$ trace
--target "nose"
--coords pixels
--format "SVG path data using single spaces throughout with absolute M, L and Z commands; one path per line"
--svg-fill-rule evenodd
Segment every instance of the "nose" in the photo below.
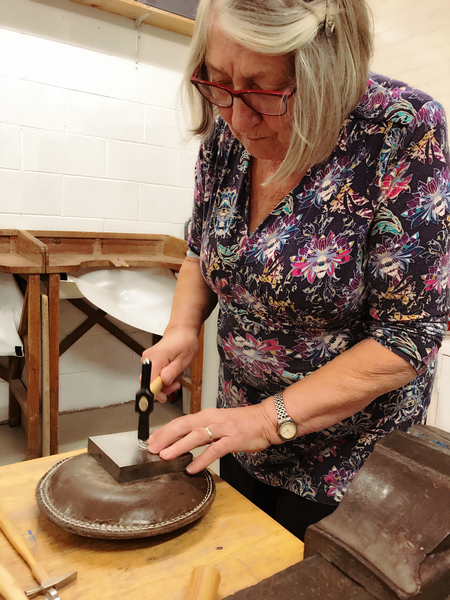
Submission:
M 260 123 L 262 119 L 262 115 L 261 115 L 245 104 L 245 102 L 240 98 L 234 98 L 232 109 L 231 123 L 232 127 L 236 132 L 244 134 L 249 132 L 254 127 Z

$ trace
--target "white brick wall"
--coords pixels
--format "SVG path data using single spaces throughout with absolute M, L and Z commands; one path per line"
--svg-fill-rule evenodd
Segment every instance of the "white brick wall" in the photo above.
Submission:
M 193 181 L 193 169 L 198 143 L 194 140 L 187 143 L 185 126 L 178 103 L 178 93 L 187 53 L 189 38 L 143 25 L 137 32 L 131 20 L 74 4 L 68 0 L 56 0 L 49 6 L 29 0 L 2 3 L 1 10 L 0 39 L 0 228 L 38 228 L 68 230 L 165 233 L 182 237 L 185 223 L 191 212 Z M 149 185 L 152 191 L 149 203 Z
M 177 100 L 190 38 L 143 25 L 136 33 L 133 21 L 63 0 L 44 3 L 31 0 L 0 1 L 0 228 L 145 233 L 162 233 L 183 237 L 185 221 L 190 217 L 193 194 L 193 167 L 198 145 L 196 141 L 186 142 L 186 130 Z M 138 356 L 97 325 L 60 358 L 60 410 L 70 410 L 129 401 L 135 397 L 140 369 Z M 61 301 L 61 338 L 69 334 L 85 317 L 66 301 Z M 0 380 L 0 422 L 7 419 L 7 385 Z M 151 344 L 151 335 L 122 325 L 120 325 L 144 346 Z

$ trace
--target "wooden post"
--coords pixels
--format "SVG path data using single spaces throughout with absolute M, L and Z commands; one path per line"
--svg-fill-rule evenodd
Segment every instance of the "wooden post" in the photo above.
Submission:
M 199 337 L 199 353 L 193 361 L 191 365 L 191 399 L 190 412 L 193 413 L 199 412 L 201 409 L 202 385 L 203 365 L 204 339 L 204 324 L 202 326 Z
M 20 378 L 20 359 L 17 357 L 9 357 L 9 373 L 8 378 L 9 388 L 8 423 L 10 427 L 16 427 L 20 425 L 21 421 L 21 407 L 14 393 L 12 384 L 13 380 Z
M 59 325 L 60 315 L 59 282 L 60 278 L 59 274 L 48 274 L 48 281 L 49 333 L 49 392 L 50 396 L 49 400 L 50 404 L 50 454 L 57 454 L 59 450 Z
M 49 376 L 50 372 L 49 357 L 49 315 L 48 296 L 43 294 L 41 298 L 41 312 L 42 316 L 41 321 L 42 329 L 41 333 L 42 349 L 41 357 L 42 357 L 41 397 L 42 401 L 42 456 L 50 456 L 50 417 L 51 413 L 50 408 L 50 385 Z
M 27 421 L 26 425 L 27 433 L 27 459 L 39 458 L 40 454 L 39 433 L 39 402 L 40 380 L 40 330 L 41 326 L 40 321 L 40 275 L 30 275 L 28 282 L 28 349 L 26 357 L 27 371 L 28 380 L 27 387 Z

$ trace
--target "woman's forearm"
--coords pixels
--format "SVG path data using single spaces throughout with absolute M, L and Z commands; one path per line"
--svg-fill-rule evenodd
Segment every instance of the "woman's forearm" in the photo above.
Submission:
M 171 314 L 169 322 L 166 328 L 166 332 L 174 327 L 182 326 L 190 328 L 196 331 L 198 336 L 202 325 L 214 308 L 217 302 L 217 297 L 205 282 L 200 269 L 200 263 L 199 259 L 187 257 L 180 270 L 173 300 Z
M 374 340 L 368 339 L 361 342 L 310 375 L 286 388 L 283 395 L 288 414 L 299 424 L 299 436 L 329 427 L 361 410 L 377 397 L 405 384 L 417 375 L 407 361 L 393 353 Z M 273 396 L 259 404 L 228 409 L 205 409 L 197 413 L 180 417 L 153 433 L 149 441 L 150 452 L 160 453 L 162 458 L 169 460 L 197 447 L 209 444 L 204 452 L 189 465 L 189 473 L 196 473 L 227 453 L 235 451 L 250 452 L 260 451 L 273 444 L 281 444 L 282 440 L 277 434 L 278 424 Z M 206 428 L 213 433 L 214 443 L 210 444 L 209 434 Z
M 340 355 L 313 373 L 285 389 L 283 396 L 287 412 L 299 426 L 299 436 L 326 428 L 358 412 L 378 397 L 404 385 L 416 377 L 416 371 L 407 361 L 372 339 L 365 339 Z M 271 407 L 273 401 L 268 399 L 267 407 L 274 416 Z

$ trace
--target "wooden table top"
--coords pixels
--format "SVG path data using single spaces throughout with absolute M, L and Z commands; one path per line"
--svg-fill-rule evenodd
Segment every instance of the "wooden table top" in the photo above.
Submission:
M 254 584 L 298 562 L 303 557 L 303 543 L 269 517 L 218 477 L 215 477 L 217 494 L 210 512 L 195 523 L 170 534 L 135 540 L 101 540 L 86 538 L 66 532 L 52 523 L 40 512 L 35 500 L 35 489 L 39 480 L 57 460 L 79 453 L 77 451 L 13 464 L 0 468 L 0 504 L 27 543 L 36 560 L 42 563 L 51 577 L 78 570 L 77 581 L 59 592 L 62 600 L 130 599 L 184 600 L 193 568 L 200 565 L 212 565 L 222 574 L 218 598 L 222 598 Z M 35 587 L 35 582 L 27 565 L 0 531 L 0 561 L 15 578 L 24 590 Z

